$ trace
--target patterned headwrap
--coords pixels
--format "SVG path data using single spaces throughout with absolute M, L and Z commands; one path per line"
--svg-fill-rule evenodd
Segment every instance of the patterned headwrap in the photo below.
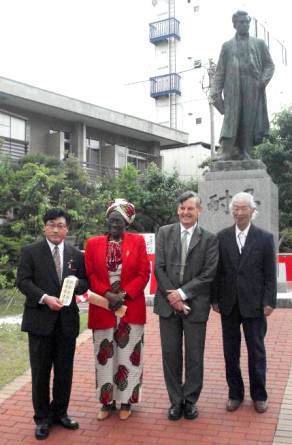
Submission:
M 135 209 L 134 205 L 124 199 L 116 199 L 115 201 L 111 202 L 106 212 L 106 216 L 109 217 L 110 214 L 114 211 L 116 211 L 120 213 L 126 221 L 129 224 L 134 223 L 133 222 L 135 218 Z

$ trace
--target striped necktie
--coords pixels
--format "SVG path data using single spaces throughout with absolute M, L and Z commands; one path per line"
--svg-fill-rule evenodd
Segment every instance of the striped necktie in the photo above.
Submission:
M 240 249 L 240 253 L 242 253 L 243 247 L 244 249 L 245 241 L 245 236 L 244 232 L 239 232 L 238 235 L 238 240 L 240 248 L 239 251 Z
M 188 247 L 187 241 L 188 239 L 188 231 L 186 230 L 185 229 L 182 233 L 181 242 L 181 260 L 180 279 L 180 283 L 184 282 L 183 281 L 183 279 L 185 264 L 187 255 Z
M 58 277 L 60 282 L 61 282 L 62 278 L 61 261 L 60 253 L 59 249 L 60 248 L 56 245 L 53 250 L 53 258 L 55 265 Z

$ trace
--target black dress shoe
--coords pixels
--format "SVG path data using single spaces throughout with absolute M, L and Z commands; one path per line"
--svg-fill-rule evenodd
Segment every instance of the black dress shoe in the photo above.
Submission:
M 242 400 L 234 399 L 229 398 L 226 404 L 226 410 L 229 412 L 233 412 L 237 410 L 241 404 L 242 402 Z
M 41 440 L 46 439 L 49 435 L 49 425 L 46 421 L 45 423 L 40 423 L 36 425 L 35 434 L 36 439 Z
M 66 415 L 63 416 L 55 419 L 55 423 L 57 423 L 63 426 L 63 427 L 68 429 L 75 430 L 79 428 L 79 423 L 71 419 Z
M 194 403 L 188 402 L 186 402 L 184 408 L 184 418 L 187 419 L 191 420 L 196 418 L 197 416 L 198 418 L 198 411 L 197 407 Z
M 183 406 L 181 405 L 173 405 L 169 408 L 168 413 L 168 419 L 171 420 L 178 420 L 181 418 L 183 411 Z
M 268 407 L 268 401 L 267 400 L 263 401 L 253 401 L 255 410 L 259 413 L 263 413 L 267 411 Z

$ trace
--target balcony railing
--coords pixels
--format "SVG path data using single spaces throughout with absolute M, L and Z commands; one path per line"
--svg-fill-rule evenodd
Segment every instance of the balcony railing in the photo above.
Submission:
M 80 164 L 84 167 L 88 174 L 91 180 L 94 180 L 99 177 L 106 177 L 113 178 L 119 174 L 119 170 L 120 169 L 111 167 L 103 166 L 99 164 L 91 162 L 81 162 L 80 160 Z
M 170 94 L 174 94 L 181 95 L 180 82 L 181 76 L 175 73 L 153 77 L 150 78 L 150 93 L 151 97 L 155 98 L 161 96 L 167 96 Z
M 130 149 L 124 160 L 124 166 L 131 164 L 135 166 L 141 172 L 145 171 L 151 162 L 153 162 L 160 166 L 160 156 L 156 156 L 149 153 L 142 152 Z M 117 176 L 122 168 L 117 168 L 105 166 L 97 163 L 91 162 L 80 162 L 80 163 L 86 170 L 91 180 L 94 181 L 98 178 L 103 177 L 113 178 Z
M 162 41 L 164 41 L 172 37 L 180 41 L 180 33 L 179 28 L 180 22 L 173 17 L 160 21 L 154 22 L 149 24 L 149 38 L 151 43 L 156 44 Z
M 0 153 L 3 155 L 15 160 L 19 159 L 26 155 L 28 151 L 28 143 L 24 141 L 20 141 L 15 139 L 7 139 L 5 138 L 1 139 L 0 137 Z

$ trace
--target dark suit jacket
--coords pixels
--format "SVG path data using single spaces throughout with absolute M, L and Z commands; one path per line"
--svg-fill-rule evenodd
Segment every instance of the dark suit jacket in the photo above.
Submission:
M 219 260 L 217 273 L 212 292 L 212 303 L 218 303 L 220 310 L 223 315 L 229 315 L 236 301 L 238 301 L 240 312 L 244 318 L 263 316 L 263 307 L 267 305 L 272 307 L 276 306 L 277 287 L 276 284 L 276 258 L 273 238 L 272 234 L 265 231 L 251 224 L 241 256 L 236 241 L 235 229 L 235 225 L 218 232 L 219 246 Z
M 184 272 L 183 284 L 180 286 L 181 238 L 180 223 L 160 227 L 156 241 L 155 274 L 157 281 L 157 290 L 154 301 L 154 312 L 163 317 L 168 317 L 173 313 L 173 309 L 170 305 L 167 299 L 167 290 L 181 288 L 189 299 L 185 302 L 192 308 L 188 316 L 189 321 L 198 322 L 205 322 L 208 318 L 210 307 L 210 284 L 213 280 L 215 276 L 218 259 L 218 244 L 216 236 L 197 226 L 190 241 Z
M 59 297 L 61 290 L 62 283 L 60 284 L 58 278 L 54 262 L 50 248 L 46 240 L 44 240 L 27 246 L 22 249 L 20 264 L 18 270 L 16 283 L 18 288 L 26 296 L 22 324 L 22 330 L 36 335 L 44 336 L 49 335 L 53 332 L 55 324 L 59 315 L 61 319 L 62 330 L 65 336 L 74 337 L 78 336 L 79 330 L 79 310 L 74 297 L 69 307 L 62 308 L 60 312 L 53 311 L 45 304 L 40 304 L 39 301 L 44 294 Z M 65 243 L 64 247 L 63 270 L 62 279 L 70 275 L 75 275 L 80 279 L 76 293 L 81 294 L 87 290 L 87 281 L 85 277 L 85 270 L 83 254 L 77 249 Z

